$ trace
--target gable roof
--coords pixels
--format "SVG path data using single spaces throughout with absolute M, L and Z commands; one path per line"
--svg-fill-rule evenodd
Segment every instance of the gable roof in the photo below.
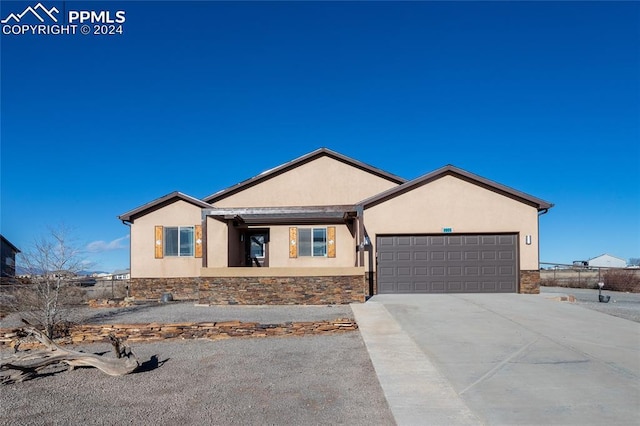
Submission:
M 390 189 L 360 202 L 361 205 L 365 208 L 371 207 L 381 203 L 445 176 L 450 175 L 497 193 L 535 207 L 539 210 L 545 210 L 553 207 L 553 204 L 537 198 L 525 193 L 506 186 L 458 168 L 452 165 L 447 165 L 441 168 L 398 186 Z
M 407 181 L 405 179 L 348 157 L 326 148 L 321 148 L 310 153 L 276 167 L 221 191 L 215 193 L 203 198 L 204 202 L 213 203 L 251 187 L 286 172 L 324 156 L 331 158 L 395 183 L 401 184 Z
M 202 208 L 211 208 L 212 206 L 196 198 L 177 191 L 175 191 L 166 195 L 130 211 L 117 217 L 122 221 L 130 222 L 141 216 L 171 204 L 176 201 L 181 200 Z
M 588 260 L 590 262 L 601 258 L 605 258 L 605 257 L 614 259 L 619 260 L 626 263 L 626 260 L 609 254 L 607 253 L 605 253 L 598 256 L 592 258 Z
M 16 253 L 20 253 L 21 251 L 14 245 L 2 235 L 0 233 L 0 239 Z

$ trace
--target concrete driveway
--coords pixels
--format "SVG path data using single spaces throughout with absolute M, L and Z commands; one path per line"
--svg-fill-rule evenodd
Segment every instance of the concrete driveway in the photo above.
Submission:
M 640 424 L 640 324 L 567 303 L 548 299 L 541 295 L 495 294 L 442 295 L 377 295 L 364 304 L 352 306 L 380 382 L 398 424 L 487 424 L 496 425 L 533 424 L 591 425 Z

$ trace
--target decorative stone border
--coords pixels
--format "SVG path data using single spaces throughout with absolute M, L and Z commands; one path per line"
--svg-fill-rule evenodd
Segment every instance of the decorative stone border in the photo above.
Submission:
M 277 324 L 265 324 L 235 321 L 217 322 L 161 324 L 157 323 L 134 324 L 94 325 L 82 325 L 70 327 L 70 335 L 56 340 L 56 344 L 81 344 L 110 342 L 107 337 L 111 334 L 128 342 L 154 342 L 172 339 L 208 339 L 215 340 L 238 337 L 259 337 L 296 336 L 339 333 L 357 330 L 358 326 L 354 319 L 348 318 L 338 318 L 331 321 L 297 322 L 289 322 Z M 2 328 L 0 332 L 0 348 L 14 347 L 18 340 L 18 332 L 21 328 Z M 38 347 L 40 343 L 27 341 L 20 343 L 20 348 L 27 349 Z

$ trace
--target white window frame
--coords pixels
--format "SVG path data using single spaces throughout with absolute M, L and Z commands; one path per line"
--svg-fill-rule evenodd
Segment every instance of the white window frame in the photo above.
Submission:
M 195 257 L 195 226 L 165 226 L 163 232 L 164 245 L 163 252 L 164 257 Z M 183 254 L 181 248 L 181 230 L 191 229 L 191 246 L 189 254 Z M 167 253 L 168 243 L 167 233 L 171 230 L 177 230 L 177 254 L 173 254 Z
M 298 228 L 297 234 L 298 240 L 297 242 L 298 246 L 298 257 L 327 257 L 328 253 L 328 245 L 327 236 L 328 234 L 327 227 L 311 227 L 309 228 Z M 315 254 L 314 245 L 314 233 L 319 230 L 323 231 L 324 237 L 324 247 L 323 254 Z M 308 254 L 303 253 L 302 247 L 303 247 L 300 243 L 302 233 L 308 231 L 309 231 L 310 235 L 310 253 Z

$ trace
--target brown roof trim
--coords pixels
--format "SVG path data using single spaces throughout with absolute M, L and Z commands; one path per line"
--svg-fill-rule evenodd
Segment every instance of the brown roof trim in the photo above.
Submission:
M 553 204 L 525 193 L 474 174 L 451 165 L 447 165 L 441 168 L 396 187 L 364 200 L 360 203 L 364 208 L 368 208 L 377 205 L 402 194 L 447 175 L 451 175 L 471 183 L 529 205 L 536 207 L 538 211 L 545 210 L 553 207 Z
M 137 218 L 164 207 L 175 202 L 176 201 L 181 200 L 202 208 L 211 208 L 211 205 L 196 198 L 177 191 L 173 192 L 139 207 L 123 214 L 117 217 L 123 221 L 132 222 Z
M 246 224 L 263 224 L 261 225 L 273 224 L 328 223 L 342 223 L 356 216 L 357 216 L 357 205 L 334 205 L 332 206 L 315 206 L 271 207 L 247 208 L 211 208 L 203 210 L 203 216 L 212 217 L 222 221 L 235 220 L 240 221 Z
M 203 198 L 204 202 L 213 203 L 251 187 L 302 165 L 321 157 L 326 156 L 393 182 L 399 184 L 406 182 L 406 179 L 400 177 L 358 161 L 326 148 L 320 148 L 310 153 L 276 167 L 221 191 L 215 193 Z

